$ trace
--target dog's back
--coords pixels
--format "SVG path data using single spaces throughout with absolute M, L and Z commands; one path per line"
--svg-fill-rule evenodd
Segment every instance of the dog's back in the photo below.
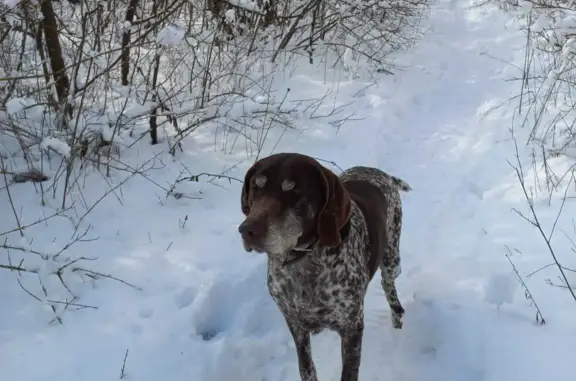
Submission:
M 371 167 L 356 166 L 348 169 L 341 173 L 339 177 L 350 196 L 358 205 L 364 214 L 367 224 L 370 241 L 370 257 L 367 261 L 371 279 L 381 263 L 396 278 L 400 272 L 400 260 L 398 250 L 402 219 L 402 209 L 399 191 L 410 191 L 411 187 L 404 181 L 388 174 L 379 169 Z

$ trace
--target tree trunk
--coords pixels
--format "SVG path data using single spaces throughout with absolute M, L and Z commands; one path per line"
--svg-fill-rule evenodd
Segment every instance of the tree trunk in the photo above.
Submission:
M 130 48 L 131 32 L 130 27 L 133 21 L 135 14 L 138 2 L 138 0 L 130 0 L 127 10 L 125 18 L 125 23 L 122 38 L 121 68 L 121 81 L 123 86 L 127 86 L 129 83 L 128 79 L 130 64 Z
M 40 4 L 43 17 L 42 24 L 45 39 L 56 89 L 58 99 L 61 104 L 66 104 L 70 86 L 70 82 L 66 70 L 59 38 L 56 18 L 52 4 L 52 0 L 41 0 Z M 68 107 L 68 111 L 71 117 L 72 112 L 71 107 Z

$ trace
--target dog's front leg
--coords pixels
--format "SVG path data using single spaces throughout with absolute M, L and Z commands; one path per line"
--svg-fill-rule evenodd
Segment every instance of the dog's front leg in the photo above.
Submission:
M 341 341 L 342 363 L 341 381 L 358 381 L 359 377 L 359 372 L 361 357 L 362 342 L 364 326 L 363 318 L 361 318 L 355 323 L 340 332 Z
M 300 375 L 302 381 L 318 381 L 315 366 L 312 359 L 310 333 L 287 320 L 287 323 L 295 344 L 297 355 Z

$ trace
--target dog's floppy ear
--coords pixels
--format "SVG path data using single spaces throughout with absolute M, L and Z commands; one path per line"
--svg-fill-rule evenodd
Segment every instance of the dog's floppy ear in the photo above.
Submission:
M 341 243 L 340 229 L 348 222 L 350 216 L 351 204 L 350 197 L 340 180 L 332 171 L 318 164 L 321 177 L 325 186 L 324 203 L 323 207 L 320 211 L 318 218 L 318 224 L 317 228 L 320 244 L 329 247 L 338 247 Z
M 243 185 L 241 196 L 241 209 L 244 215 L 248 216 L 251 207 L 250 202 L 250 187 L 252 182 L 251 179 L 255 172 L 257 167 L 257 163 L 253 164 L 246 173 Z

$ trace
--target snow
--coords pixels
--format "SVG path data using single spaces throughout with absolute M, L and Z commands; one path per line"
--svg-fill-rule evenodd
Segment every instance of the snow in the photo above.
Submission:
M 228 23 L 233 23 L 236 19 L 235 11 L 232 9 L 230 9 L 225 12 L 225 17 Z
M 513 303 L 516 289 L 518 285 L 518 280 L 514 278 L 513 274 L 506 273 L 504 274 L 494 274 L 489 280 L 486 286 L 486 301 L 489 303 L 494 304 L 499 308 L 505 303 Z
M 353 102 L 355 117 L 336 130 L 327 119 L 299 119 L 306 131 L 282 131 L 282 137 L 271 137 L 263 152 L 297 151 L 321 158 L 334 171 L 354 165 L 374 165 L 407 181 L 414 190 L 403 195 L 404 221 L 401 244 L 402 270 L 397 285 L 406 312 L 403 330 L 391 328 L 388 306 L 378 280 L 372 281 L 367 296 L 361 380 L 528 381 L 573 381 L 576 308 L 565 289 L 548 286 L 546 278 L 556 282 L 558 271 L 552 266 L 527 276 L 552 261 L 540 234 L 510 209 L 526 206 L 508 159 L 513 160 L 509 132 L 514 104 L 485 113 L 517 93 L 519 84 L 504 80 L 509 72 L 502 62 L 514 62 L 521 68 L 526 36 L 507 24 L 509 17 L 493 6 L 475 7 L 467 1 L 440 0 L 423 23 L 429 32 L 418 45 L 400 58 L 405 67 L 394 76 L 383 76 L 377 86 L 345 79 L 336 86 L 306 66 L 277 86 L 280 95 L 289 87 L 292 99 L 310 99 L 333 89 L 338 94 L 336 107 Z M 123 163 L 136 173 L 116 172 L 106 178 L 94 170 L 81 178 L 82 185 L 72 189 L 80 204 L 97 207 L 56 217 L 63 201 L 47 191 L 41 206 L 38 188 L 27 182 L 0 189 L 0 264 L 20 264 L 34 272 L 24 276 L 4 271 L 0 277 L 0 368 L 5 381 L 119 380 L 122 368 L 130 381 L 185 380 L 219 381 L 240 380 L 299 380 L 295 351 L 287 326 L 266 290 L 266 258 L 243 250 L 236 228 L 243 218 L 239 205 L 241 182 L 250 163 L 245 152 L 226 154 L 214 148 L 214 131 L 198 129 L 186 142 L 176 159 L 166 153 L 166 144 L 150 146 L 143 142 L 123 151 Z M 311 339 L 320 380 L 340 380 L 340 345 L 335 333 L 325 332 Z M 548 323 L 542 326 L 535 323 L 535 313 L 506 258 L 506 246 L 516 250 L 512 258 Z M 566 267 L 576 268 L 569 241 L 560 235 L 554 240 Z M 177 44 L 184 38 L 167 26 L 157 35 L 161 44 Z M 49 136 L 42 143 L 68 157 L 71 149 L 61 140 Z M 195 181 L 175 182 L 182 174 L 224 174 L 226 179 L 198 176 Z M 19 113 L 28 102 L 14 98 L 6 104 L 9 114 Z M 542 208 L 542 221 L 550 229 L 557 214 Z M 77 303 L 50 308 L 46 299 Z M 569 222 L 575 207 L 568 202 L 563 211 Z M 20 226 L 28 226 L 23 237 L 15 230 L 17 214 Z M 257 7 L 253 1 L 234 1 L 243 8 Z M 165 190 L 174 184 L 179 197 L 167 196 Z M 101 122 L 105 140 L 113 132 Z M 67 281 L 68 289 L 59 281 L 59 268 Z M 249 108 L 260 109 L 259 101 L 249 101 Z M 24 294 L 23 287 L 44 302 Z
M 6 104 L 6 109 L 9 114 L 17 114 L 19 113 L 26 108 L 30 106 L 35 105 L 34 104 L 33 100 L 25 98 L 11 98 Z
M 71 152 L 71 148 L 67 143 L 60 140 L 54 137 L 47 137 L 42 141 L 40 146 L 44 149 L 52 149 L 61 155 L 65 157 L 69 157 Z
M 164 45 L 177 45 L 181 43 L 184 38 L 185 34 L 185 29 L 179 26 L 167 25 L 158 33 L 156 40 L 159 44 Z
M 19 0 L 2 0 L 2 2 L 7 8 L 11 9 L 17 6 L 19 2 Z
M 235 6 L 248 10 L 259 11 L 260 9 L 256 1 L 252 0 L 230 0 L 229 3 Z

